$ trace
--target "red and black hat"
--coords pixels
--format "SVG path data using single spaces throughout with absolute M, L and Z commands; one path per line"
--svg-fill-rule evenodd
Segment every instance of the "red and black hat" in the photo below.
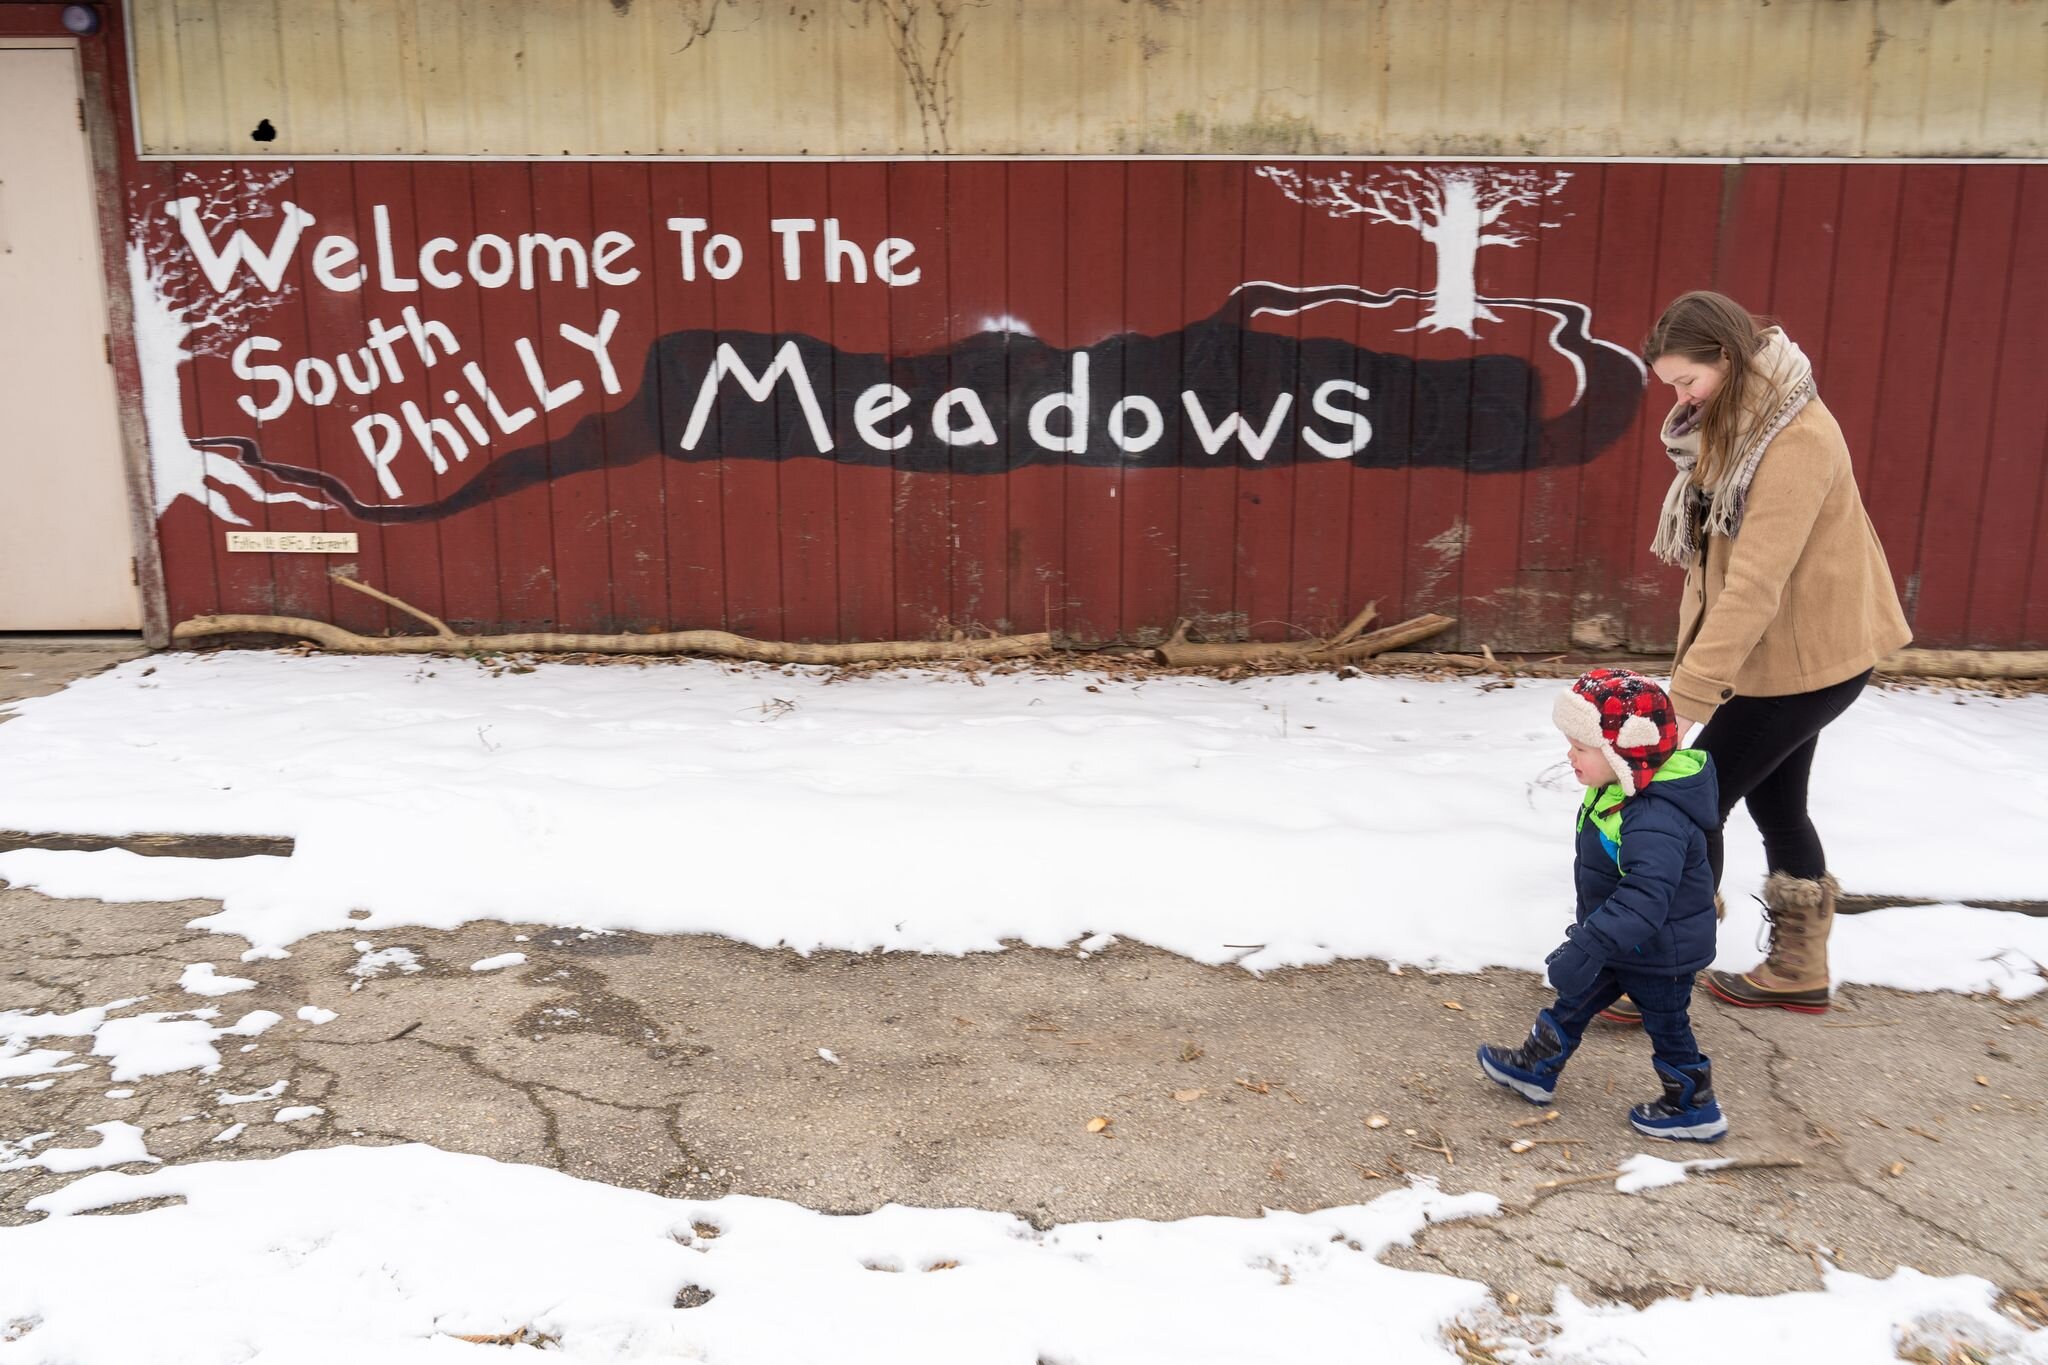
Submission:
M 1554 704 L 1554 723 L 1571 741 L 1602 750 L 1626 795 L 1633 796 L 1646 786 L 1679 746 L 1676 712 L 1667 694 L 1653 679 L 1626 669 L 1595 668 L 1582 675 Z

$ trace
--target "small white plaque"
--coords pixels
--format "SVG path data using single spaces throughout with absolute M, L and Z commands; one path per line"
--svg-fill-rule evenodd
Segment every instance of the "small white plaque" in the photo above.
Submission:
M 226 535 L 227 549 L 232 552 L 311 553 L 358 553 L 358 533 L 276 532 L 228 531 Z

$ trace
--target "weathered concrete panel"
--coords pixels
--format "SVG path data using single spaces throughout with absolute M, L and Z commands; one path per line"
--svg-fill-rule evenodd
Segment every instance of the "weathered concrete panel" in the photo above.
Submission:
M 922 155 L 1837 156 L 2038 157 L 2048 153 L 2048 0 L 1659 0 L 1183 0 L 1174 4 L 1097 0 L 609 0 L 355 0 L 332 6 L 281 0 L 135 0 L 136 81 L 143 148 L 147 154 L 873 156 Z

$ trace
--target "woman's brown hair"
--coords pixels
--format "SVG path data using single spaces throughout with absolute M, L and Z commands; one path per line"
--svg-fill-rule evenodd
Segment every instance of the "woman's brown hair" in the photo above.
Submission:
M 1719 483 L 1736 454 L 1733 448 L 1737 427 L 1755 379 L 1750 362 L 1762 344 L 1758 320 L 1730 297 L 1709 290 L 1685 293 L 1668 306 L 1645 339 L 1641 354 L 1648 365 L 1669 354 L 1702 364 L 1728 360 L 1728 375 L 1705 405 L 1701 423 L 1700 457 L 1691 474 L 1694 486 L 1710 490 Z

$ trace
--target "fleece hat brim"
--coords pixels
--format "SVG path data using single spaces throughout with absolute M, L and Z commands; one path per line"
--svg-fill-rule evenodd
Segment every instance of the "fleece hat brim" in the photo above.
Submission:
M 1677 748 L 1676 713 L 1666 693 L 1652 679 L 1625 669 L 1594 669 L 1586 673 L 1556 697 L 1552 721 L 1565 736 L 1583 746 L 1600 750 L 1625 794 L 1632 797 L 1645 787 Z

